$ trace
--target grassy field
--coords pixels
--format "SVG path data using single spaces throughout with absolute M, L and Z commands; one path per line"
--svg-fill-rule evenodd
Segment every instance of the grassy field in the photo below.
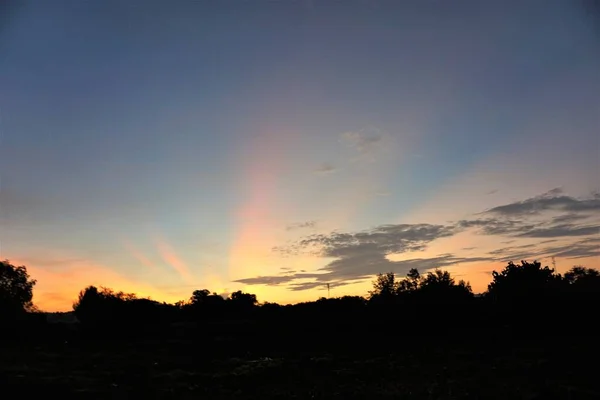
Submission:
M 3 389 L 19 395 L 41 394 L 93 398 L 136 398 L 229 399 L 233 398 L 256 399 L 292 398 L 305 399 L 571 399 L 600 399 L 597 380 L 598 345 L 592 338 L 548 338 L 526 341 L 464 340 L 457 342 L 440 334 L 441 339 L 407 338 L 377 344 L 337 348 L 334 352 L 305 350 L 311 346 L 305 343 L 301 351 L 291 343 L 287 352 L 245 351 L 241 345 L 231 352 L 227 342 L 217 340 L 201 343 L 178 340 L 154 340 L 115 344 L 103 343 L 66 343 L 5 345 L 0 354 L 0 383 Z

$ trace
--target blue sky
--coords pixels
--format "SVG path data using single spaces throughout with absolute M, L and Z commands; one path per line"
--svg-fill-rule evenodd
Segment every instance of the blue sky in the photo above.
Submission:
M 507 229 L 495 235 L 477 233 L 475 225 L 463 223 L 459 232 L 455 221 L 476 220 L 476 213 L 528 199 L 550 205 L 534 216 L 494 214 L 492 218 L 531 218 L 536 227 L 549 226 L 559 213 L 585 213 L 570 221 L 592 229 L 588 236 L 561 231 L 552 249 L 539 244 L 548 238 L 526 236 L 532 257 L 549 258 L 561 243 L 584 249 L 587 257 L 559 263 L 566 268 L 581 260 L 591 267 L 599 266 L 599 257 L 578 241 L 598 237 L 598 210 L 594 191 L 600 190 L 600 66 L 598 18 L 578 2 L 560 1 L 497 2 L 297 1 L 229 1 L 198 2 L 128 1 L 30 1 L 4 7 L 0 33 L 0 172 L 1 256 L 26 265 L 38 279 L 37 302 L 50 309 L 67 309 L 78 290 L 89 284 L 100 284 L 168 300 L 187 298 L 195 287 L 225 292 L 241 288 L 258 294 L 261 300 L 289 302 L 319 297 L 318 285 L 327 279 L 339 286 L 338 294 L 365 292 L 376 267 L 404 272 L 402 260 L 421 259 L 423 269 L 437 263 L 471 279 L 476 289 L 484 290 L 489 270 L 501 267 L 503 261 L 489 255 L 513 236 L 534 233 Z M 361 244 L 329 241 L 343 247 L 354 246 L 352 263 L 334 250 L 283 252 L 272 248 L 297 248 L 298 242 L 319 234 L 318 247 L 333 230 L 354 235 L 375 230 L 379 239 L 421 244 L 395 248 L 381 264 L 382 251 Z M 378 231 L 379 225 L 423 223 L 457 228 L 416 240 L 412 228 Z M 344 271 L 327 278 L 291 274 L 323 274 L 336 259 Z M 266 285 L 255 277 L 280 277 L 291 277 L 280 285 Z M 450 261 L 437 256 L 452 253 Z M 459 250 L 473 247 L 468 256 Z

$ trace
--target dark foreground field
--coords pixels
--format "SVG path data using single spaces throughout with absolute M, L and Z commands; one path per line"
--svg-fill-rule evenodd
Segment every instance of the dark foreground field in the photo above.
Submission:
M 290 341 L 286 350 L 271 351 L 267 349 L 247 351 L 252 346 L 241 339 L 234 343 L 218 338 L 203 342 L 184 340 L 152 340 L 116 343 L 82 341 L 68 342 L 4 344 L 0 356 L 0 385 L 4 393 L 12 393 L 11 398 L 34 395 L 85 398 L 106 398 L 260 399 L 283 398 L 330 399 L 599 399 L 598 378 L 598 345 L 595 337 L 545 337 L 538 339 L 463 337 L 459 340 L 441 334 L 435 338 L 389 338 L 371 343 L 343 344 L 334 348 L 311 351 L 311 344 Z

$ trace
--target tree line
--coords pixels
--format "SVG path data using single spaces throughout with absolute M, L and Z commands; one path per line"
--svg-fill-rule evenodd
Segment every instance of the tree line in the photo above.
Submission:
M 339 340 L 339 335 L 366 335 L 375 332 L 418 333 L 506 329 L 540 331 L 551 329 L 579 331 L 593 328 L 594 316 L 600 308 L 600 274 L 598 270 L 577 266 L 562 274 L 538 262 L 521 261 L 520 265 L 510 261 L 502 271 L 492 271 L 492 280 L 484 293 L 475 296 L 469 283 L 454 278 L 450 272 L 438 269 L 422 274 L 416 269 L 411 269 L 405 277 L 392 272 L 377 274 L 372 289 L 366 296 L 347 296 L 336 298 L 321 298 L 315 301 L 289 305 L 265 302 L 259 303 L 256 295 L 237 291 L 225 297 L 205 289 L 194 290 L 189 299 L 173 303 L 166 303 L 106 288 L 90 286 L 82 290 L 72 306 L 82 331 L 109 337 L 164 335 L 182 330 L 202 335 L 227 335 L 233 332 L 237 335 L 255 335 L 259 330 L 264 337 L 291 337 L 301 331 L 305 335 L 313 333 L 323 339 L 331 335 L 331 340 Z M 38 314 L 33 302 L 33 291 L 36 281 L 28 274 L 25 266 L 14 266 L 8 260 L 0 262 L 0 319 L 3 323 L 17 326 L 32 315 Z

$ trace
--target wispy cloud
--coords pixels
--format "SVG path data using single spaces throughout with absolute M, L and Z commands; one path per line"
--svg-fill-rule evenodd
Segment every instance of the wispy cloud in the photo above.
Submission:
M 355 161 L 361 160 L 374 161 L 384 152 L 389 145 L 390 137 L 379 130 L 363 130 L 359 131 L 351 131 L 345 132 L 340 135 L 340 142 L 353 149 L 359 154 L 355 159 Z
M 321 164 L 316 168 L 315 167 L 314 172 L 321 175 L 330 174 L 335 172 L 338 170 L 331 164 L 326 162 Z
M 307 228 L 315 228 L 317 224 L 316 221 L 307 221 L 303 222 L 300 222 L 288 224 L 285 229 L 289 231 L 292 230 Z

